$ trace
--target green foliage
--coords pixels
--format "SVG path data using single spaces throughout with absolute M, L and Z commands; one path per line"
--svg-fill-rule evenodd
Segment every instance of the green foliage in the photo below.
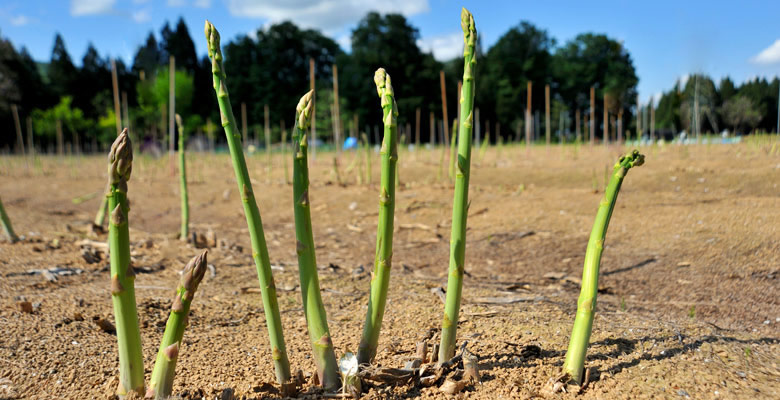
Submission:
M 82 131 L 93 125 L 91 121 L 85 118 L 82 110 L 72 106 L 72 99 L 69 95 L 61 98 L 59 103 L 53 107 L 46 110 L 41 110 L 37 109 L 33 111 L 34 133 L 41 138 L 47 138 L 51 139 L 56 137 L 56 121 L 59 120 L 62 124 L 64 132 L 77 133 Z
M 720 110 L 722 116 L 725 123 L 732 127 L 735 132 L 744 132 L 739 129 L 741 128 L 754 129 L 761 120 L 762 115 L 758 108 L 751 99 L 743 95 L 736 95 L 724 103 Z

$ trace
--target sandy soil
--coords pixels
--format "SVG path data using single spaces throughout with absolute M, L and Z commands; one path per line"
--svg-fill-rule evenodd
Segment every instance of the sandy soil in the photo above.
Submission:
M 458 336 L 478 358 L 483 381 L 451 397 L 433 387 L 373 384 L 363 398 L 557 398 L 612 399 L 635 398 L 780 398 L 780 154 L 773 154 L 769 144 L 645 147 L 646 165 L 628 173 L 610 225 L 602 265 L 598 310 L 586 366 L 591 369 L 591 382 L 582 394 L 545 394 L 543 388 L 562 366 L 575 309 L 585 248 L 604 185 L 604 172 L 625 148 L 490 148 L 482 161 L 474 154 L 464 299 Z M 106 259 L 89 263 L 78 243 L 86 238 L 105 182 L 105 157 L 48 158 L 26 165 L 24 159 L 5 156 L 0 161 L 0 195 L 23 242 L 0 244 L 0 398 L 51 399 L 111 398 L 117 386 L 118 365 L 115 336 L 100 329 L 96 320 L 113 320 Z M 269 384 L 274 382 L 262 306 L 244 217 L 227 155 L 190 155 L 190 196 L 192 229 L 199 233 L 213 229 L 221 244 L 209 251 L 217 275 L 207 276 L 196 295 L 177 370 L 174 394 L 186 398 L 279 398 Z M 437 178 L 439 152 L 401 152 L 401 188 L 398 193 L 393 272 L 377 365 L 399 367 L 414 357 L 416 341 L 430 328 L 438 328 L 444 305 L 432 290 L 445 286 L 453 186 Z M 337 355 L 356 350 L 364 318 L 375 243 L 379 171 L 378 157 L 374 159 L 372 184 L 357 184 L 352 153 L 342 156 L 340 174 L 346 185 L 337 185 L 331 154 L 320 152 L 312 171 L 310 194 L 322 289 Z M 181 267 L 200 250 L 176 240 L 179 221 L 178 181 L 170 172 L 167 157 L 159 160 L 137 156 L 129 188 L 131 236 L 147 383 Z M 254 155 L 249 161 L 275 275 L 291 365 L 308 376 L 314 372 L 297 283 L 291 186 L 284 184 L 281 154 L 274 157 L 270 175 L 263 155 Z M 28 271 L 64 267 L 75 274 L 55 276 L 56 282 Z M 300 397 L 318 398 L 323 395 L 308 382 Z M 33 312 L 22 311 L 21 302 L 30 302 Z

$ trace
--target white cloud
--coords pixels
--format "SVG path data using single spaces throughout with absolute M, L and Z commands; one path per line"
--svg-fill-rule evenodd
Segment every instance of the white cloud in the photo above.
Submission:
M 777 39 L 774 43 L 762 51 L 757 55 L 750 60 L 752 62 L 756 64 L 773 64 L 780 63 L 780 39 Z
M 170 7 L 180 7 L 185 5 L 187 1 L 183 0 L 167 0 L 167 5 Z
M 266 0 L 261 2 L 252 0 L 228 0 L 228 9 L 231 15 L 238 17 L 257 18 L 266 19 L 273 23 L 289 20 L 303 27 L 320 29 L 327 33 L 332 33 L 342 29 L 356 22 L 372 10 L 382 13 L 399 13 L 407 17 L 427 12 L 430 8 L 427 0 L 396 0 L 392 1 L 372 0 Z
M 433 52 L 434 58 L 440 61 L 447 61 L 462 55 L 464 45 L 462 32 L 451 33 L 418 40 L 418 46 L 423 50 Z
M 117 0 L 71 0 L 70 12 L 72 16 L 79 16 L 103 14 L 111 12 Z
M 209 8 L 211 5 L 211 0 L 195 0 L 193 4 L 195 7 L 202 8 Z
M 133 12 L 131 16 L 134 22 L 138 23 L 142 23 L 147 22 L 151 20 L 151 16 L 148 10 L 144 9 L 145 10 L 141 10 Z
M 351 36 L 348 34 L 343 34 L 339 36 L 338 36 L 335 40 L 344 51 L 349 52 L 351 51 Z
M 690 77 L 690 74 L 686 73 L 687 74 L 683 74 L 678 80 L 681 88 L 684 88 L 688 81 Z
M 26 16 L 24 15 L 17 15 L 19 16 L 11 17 L 10 21 L 11 25 L 16 26 L 22 26 L 26 25 L 32 21 Z

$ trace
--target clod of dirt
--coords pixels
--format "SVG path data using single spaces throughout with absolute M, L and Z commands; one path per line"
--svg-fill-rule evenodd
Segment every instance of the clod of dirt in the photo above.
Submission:
M 104 332 L 111 334 L 115 333 L 116 331 L 115 326 L 109 321 L 103 318 L 97 317 L 99 318 L 94 319 L 95 324 Z
M 33 312 L 33 308 L 32 304 L 28 301 L 21 301 L 17 303 L 17 305 L 20 311 L 25 313 L 32 314 Z
M 440 391 L 446 394 L 453 395 L 458 393 L 462 391 L 465 387 L 467 383 L 465 380 L 455 381 L 450 379 L 446 379 L 445 381 L 439 388 Z

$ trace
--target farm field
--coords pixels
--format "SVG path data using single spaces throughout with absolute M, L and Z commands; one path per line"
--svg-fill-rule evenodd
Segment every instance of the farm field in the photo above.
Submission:
M 548 394 L 544 389 L 563 363 L 577 304 L 584 254 L 595 213 L 603 194 L 605 172 L 628 148 L 624 146 L 491 146 L 482 159 L 475 147 L 473 154 L 463 299 L 457 340 L 477 356 L 483 383 L 468 386 L 455 397 L 477 399 L 549 397 L 593 399 L 652 398 L 779 398 L 780 388 L 780 156 L 770 142 L 725 145 L 644 146 L 645 165 L 628 173 L 611 221 L 601 265 L 598 305 L 586 363 L 591 380 L 581 393 Z M 113 321 L 108 260 L 98 247 L 107 235 L 88 230 L 106 183 L 105 156 L 40 157 L 33 161 L 5 154 L 0 160 L 0 196 L 22 242 L 0 244 L 0 399 L 109 398 L 116 395 L 118 366 L 116 337 L 98 322 Z M 260 294 L 239 193 L 228 154 L 188 153 L 190 230 L 203 235 L 213 230 L 217 241 L 209 250 L 209 263 L 215 267 L 200 284 L 184 337 L 173 393 L 181 398 L 278 398 Z M 446 287 L 453 191 L 445 166 L 439 179 L 441 149 L 412 151 L 400 150 L 392 275 L 376 365 L 400 368 L 416 354 L 416 344 L 432 328 L 437 338 L 443 311 L 440 288 Z M 338 174 L 332 169 L 334 153 L 319 151 L 310 166 L 310 199 L 321 289 L 337 356 L 357 349 L 365 315 L 375 249 L 380 170 L 378 153 L 373 155 L 371 183 L 357 183 L 358 163 L 348 166 L 364 153 L 342 152 Z M 177 239 L 180 223 L 178 174 L 173 173 L 167 155 L 157 160 L 138 154 L 129 183 L 131 248 L 147 381 L 152 368 L 181 268 L 201 250 Z M 291 185 L 285 183 L 282 154 L 274 154 L 270 171 L 264 153 L 247 157 L 272 262 L 291 367 L 306 377 L 300 398 L 318 398 L 323 392 L 308 378 L 315 372 L 299 291 Z M 370 383 L 363 399 L 452 398 L 435 387 Z

